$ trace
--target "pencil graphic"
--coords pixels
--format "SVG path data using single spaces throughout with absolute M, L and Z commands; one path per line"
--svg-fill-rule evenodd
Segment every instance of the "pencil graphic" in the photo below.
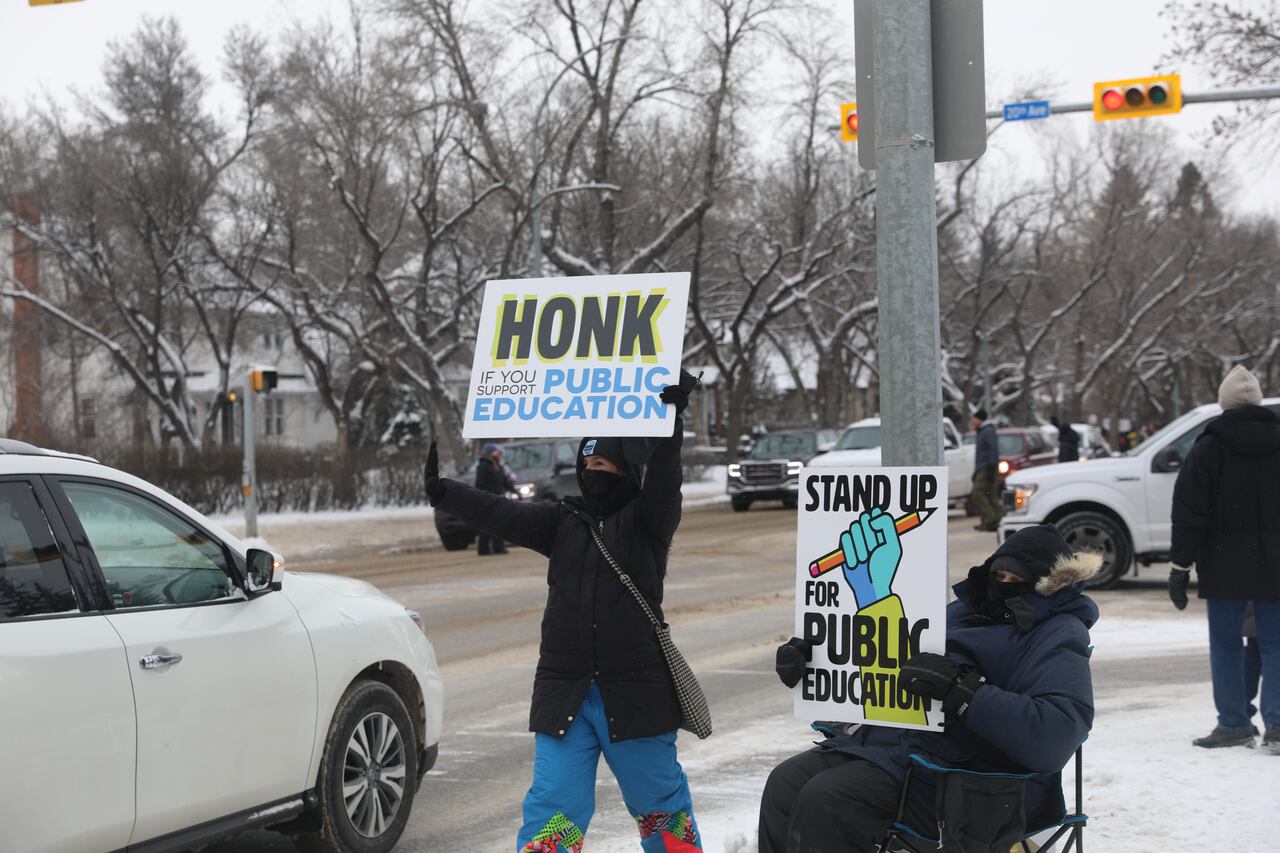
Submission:
M 816 578 L 827 572 L 843 567 L 845 563 L 842 549 L 838 548 L 833 551 L 812 562 L 809 568 L 811 577 Z M 921 526 L 932 514 L 936 510 L 930 509 L 925 509 L 895 519 L 895 529 L 900 536 Z

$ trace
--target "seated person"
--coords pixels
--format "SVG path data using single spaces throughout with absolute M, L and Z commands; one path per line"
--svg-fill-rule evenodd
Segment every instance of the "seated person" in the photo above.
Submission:
M 977 771 L 1035 773 L 1026 785 L 1024 806 L 1026 826 L 1037 830 L 1062 819 L 1061 770 L 1090 730 L 1094 714 L 1087 632 L 1099 616 L 1095 603 L 1083 593 L 1084 582 L 1101 567 L 1100 554 L 1074 553 L 1054 527 L 1039 525 L 1018 530 L 953 590 L 958 598 L 947 606 L 946 655 L 919 653 L 906 662 L 901 673 L 909 692 L 941 701 L 946 723 L 942 732 L 869 725 L 843 726 L 815 748 L 784 761 L 772 771 L 763 793 L 759 821 L 759 853 L 838 853 L 875 850 L 894 819 L 911 753 L 940 765 Z M 921 834 L 937 835 L 934 780 L 931 773 L 914 771 L 903 821 Z M 792 687 L 803 675 L 811 644 L 795 638 L 778 650 L 778 674 Z

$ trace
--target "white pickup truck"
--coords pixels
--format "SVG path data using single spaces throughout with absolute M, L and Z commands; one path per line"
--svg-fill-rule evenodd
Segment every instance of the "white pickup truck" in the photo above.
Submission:
M 809 467 L 873 467 L 881 465 L 881 418 L 873 417 L 857 421 L 847 427 L 833 449 L 813 459 L 808 463 Z M 949 420 L 943 418 L 944 460 L 948 468 L 948 502 L 953 505 L 961 505 L 971 492 L 976 446 L 964 443 L 960 434 Z
M 1176 419 L 1136 447 L 1112 457 L 1038 467 L 1016 472 L 1007 479 L 1004 492 L 1005 514 L 997 534 L 1002 542 L 1020 528 L 1039 523 L 1053 523 L 1075 549 L 1100 551 L 1104 557 L 1103 567 L 1089 585 L 1107 589 L 1139 565 L 1167 562 L 1171 543 L 1171 511 L 1174 485 L 1183 460 L 1208 423 L 1222 411 L 1217 404 L 1201 405 Z M 1280 415 L 1280 397 L 1263 400 L 1263 405 Z

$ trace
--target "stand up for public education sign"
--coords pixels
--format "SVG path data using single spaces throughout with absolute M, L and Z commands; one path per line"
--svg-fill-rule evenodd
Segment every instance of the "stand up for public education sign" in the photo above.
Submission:
M 940 705 L 907 694 L 898 678 L 900 666 L 916 651 L 944 653 L 947 591 L 947 468 L 893 468 L 805 469 L 800 476 L 796 574 L 795 634 L 813 642 L 812 659 L 794 693 L 795 714 L 802 719 L 839 721 L 911 728 L 940 729 L 944 718 Z
M 495 281 L 486 284 L 464 426 L 465 438 L 605 436 L 668 436 L 673 429 L 674 411 L 658 398 L 664 386 L 678 382 L 690 280 L 687 273 L 654 274 Z

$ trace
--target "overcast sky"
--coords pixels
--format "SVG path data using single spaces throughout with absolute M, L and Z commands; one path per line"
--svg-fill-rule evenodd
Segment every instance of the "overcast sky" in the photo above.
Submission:
M 267 32 L 285 25 L 290 19 L 329 14 L 342 19 L 346 3 L 339 0 L 88 0 L 57 6 L 31 8 L 22 0 L 1 0 L 0 30 L 5 36 L 0 62 L 3 97 L 11 106 L 48 93 L 61 99 L 72 85 L 91 88 L 97 84 L 107 41 L 130 33 L 144 14 L 175 14 L 208 72 L 214 76 L 224 35 L 239 22 Z M 1056 80 L 1057 86 L 1047 99 L 1062 102 L 1090 101 L 1093 81 L 1151 74 L 1166 47 L 1171 24 L 1162 16 L 1165 0 L 1077 0 L 1052 4 L 1038 0 L 985 0 L 987 95 L 990 107 L 999 107 L 1001 96 L 1026 80 Z M 1236 153 L 1227 161 L 1227 172 L 1237 185 L 1236 210 L 1280 212 L 1280 182 L 1270 177 L 1280 163 Z M 1044 129 L 1010 124 L 994 136 L 986 171 L 1004 169 L 1021 173 L 1034 168 L 1035 134 Z M 1233 109 L 1228 105 L 1192 105 L 1176 116 L 1152 119 L 1174 129 L 1176 142 L 1194 156 L 1217 157 L 1203 150 L 1213 116 Z M 818 0 L 830 5 L 836 27 L 847 31 L 852 59 L 852 0 Z M 1071 132 L 1084 139 L 1093 124 L 1090 115 L 1052 117 L 1055 132 Z M 1182 68 L 1184 91 L 1203 91 L 1212 87 L 1197 69 Z

